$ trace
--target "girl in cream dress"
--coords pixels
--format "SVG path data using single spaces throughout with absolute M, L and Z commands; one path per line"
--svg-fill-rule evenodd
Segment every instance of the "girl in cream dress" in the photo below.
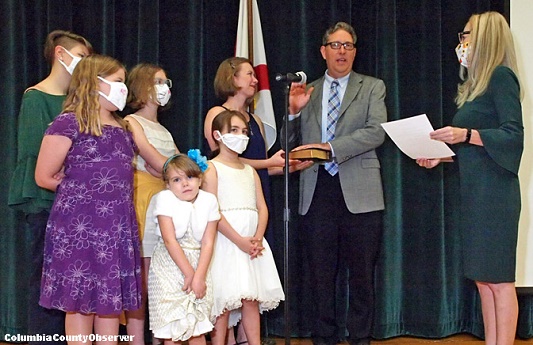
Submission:
M 204 335 L 213 328 L 211 317 L 212 290 L 209 267 L 213 250 L 217 223 L 220 217 L 217 200 L 213 194 L 200 190 L 202 174 L 198 165 L 182 153 L 170 157 L 163 169 L 163 176 L 168 188 L 154 196 L 155 202 L 154 215 L 157 219 L 159 240 L 155 246 L 149 271 L 148 287 L 150 327 L 156 338 L 164 339 L 166 345 L 187 340 L 192 345 L 206 344 Z

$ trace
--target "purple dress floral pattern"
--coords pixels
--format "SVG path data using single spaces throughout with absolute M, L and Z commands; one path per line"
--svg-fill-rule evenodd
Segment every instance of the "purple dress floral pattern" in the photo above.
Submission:
M 139 239 L 133 201 L 133 161 L 135 146 L 131 133 L 120 127 L 104 126 L 100 137 L 80 132 L 78 123 L 73 113 L 65 113 L 58 116 L 44 134 L 66 136 L 73 142 L 64 162 L 65 176 L 56 191 L 56 197 L 46 229 L 44 262 L 42 278 L 40 303 L 43 307 L 81 313 L 117 314 L 124 310 L 136 310 L 140 307 L 141 291 Z

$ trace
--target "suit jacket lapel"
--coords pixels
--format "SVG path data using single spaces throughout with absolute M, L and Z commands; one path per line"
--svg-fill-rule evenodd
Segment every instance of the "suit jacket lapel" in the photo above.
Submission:
M 352 71 L 350 74 L 350 76 L 346 90 L 342 101 L 340 110 L 339 117 L 342 116 L 349 106 L 355 99 L 358 93 L 362 86 L 362 78 L 356 73 Z
M 322 102 L 323 86 L 325 77 L 324 76 L 311 85 L 315 87 L 314 88 L 309 103 L 311 107 L 311 113 L 313 113 L 317 122 L 318 128 L 320 129 L 322 125 Z

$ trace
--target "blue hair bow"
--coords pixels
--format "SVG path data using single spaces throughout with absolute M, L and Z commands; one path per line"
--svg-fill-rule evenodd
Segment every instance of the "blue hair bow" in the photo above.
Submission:
M 202 155 L 199 149 L 190 149 L 187 153 L 188 157 L 191 159 L 199 166 L 202 173 L 208 168 L 207 159 L 206 157 Z

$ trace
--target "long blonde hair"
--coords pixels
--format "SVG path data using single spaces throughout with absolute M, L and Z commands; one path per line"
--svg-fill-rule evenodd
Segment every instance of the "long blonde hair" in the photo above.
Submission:
M 126 70 L 124 66 L 117 60 L 108 56 L 94 54 L 82 59 L 78 64 L 74 70 L 66 99 L 63 106 L 63 112 L 74 112 L 78 121 L 80 132 L 87 133 L 97 136 L 102 135 L 102 125 L 100 121 L 100 108 L 99 97 L 98 76 L 104 78 L 122 69 Z M 113 116 L 123 128 L 128 129 L 127 122 L 113 112 Z
M 486 90 L 493 72 L 496 67 L 500 65 L 508 67 L 519 77 L 513 39 L 509 26 L 505 18 L 498 12 L 490 11 L 480 14 L 472 15 L 469 20 L 471 26 L 470 41 L 470 53 L 468 57 L 469 66 L 466 80 L 458 88 L 458 93 L 455 101 L 459 108 L 463 106 L 466 102 L 471 101 L 483 94 Z

